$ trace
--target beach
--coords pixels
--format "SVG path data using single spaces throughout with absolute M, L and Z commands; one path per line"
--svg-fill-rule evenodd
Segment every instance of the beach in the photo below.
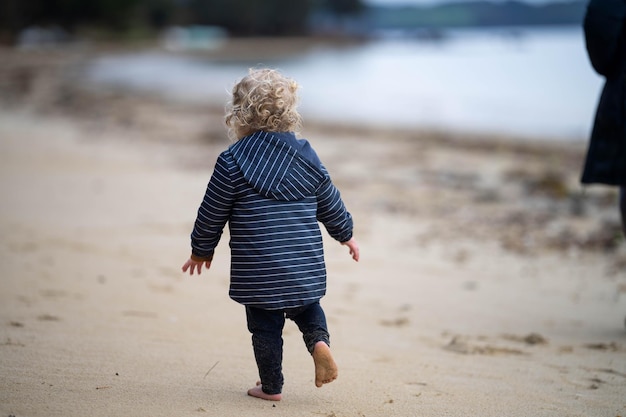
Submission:
M 324 234 L 329 293 L 321 300 L 330 325 L 332 351 L 340 368 L 337 381 L 316 389 L 313 364 L 294 322 L 285 326 L 283 401 L 267 402 L 245 395 L 258 378 L 243 307 L 228 298 L 229 256 L 227 231 L 219 244 L 211 269 L 191 278 L 179 269 L 190 253 L 189 234 L 217 156 L 229 145 L 222 119 L 223 102 L 210 106 L 172 101 L 150 95 L 82 86 L 74 72 L 95 53 L 76 49 L 37 52 L 0 50 L 0 308 L 0 416 L 328 416 L 626 416 L 626 242 L 620 237 L 616 190 L 599 186 L 583 188 L 578 182 L 586 144 L 413 129 L 372 128 L 305 121 L 301 136 L 312 142 L 353 216 L 362 259 L 354 264 L 345 248 Z

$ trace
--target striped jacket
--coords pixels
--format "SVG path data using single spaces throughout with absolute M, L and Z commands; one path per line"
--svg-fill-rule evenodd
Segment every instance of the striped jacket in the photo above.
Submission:
M 324 225 L 330 236 L 340 242 L 348 241 L 352 236 L 352 219 L 329 175 L 307 140 L 297 139 L 293 133 L 259 131 L 238 141 L 220 154 L 199 210 L 191 236 L 192 256 L 195 260 L 211 259 L 226 223 L 229 223 L 231 256 L 231 278 L 229 294 L 232 299 L 244 305 L 271 310 L 299 307 L 319 300 L 326 293 L 326 274 L 322 238 L 318 221 Z

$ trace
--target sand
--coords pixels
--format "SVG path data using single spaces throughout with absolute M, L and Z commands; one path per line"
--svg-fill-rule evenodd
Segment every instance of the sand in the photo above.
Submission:
M 353 263 L 345 248 L 325 236 L 329 292 L 322 302 L 329 320 L 333 353 L 340 368 L 337 381 L 316 389 L 313 364 L 293 322 L 286 325 L 283 400 L 275 404 L 245 395 L 258 379 L 243 308 L 228 298 L 229 258 L 226 234 L 219 246 L 211 270 L 190 278 L 179 270 L 189 254 L 189 233 L 217 154 L 228 145 L 219 114 L 200 107 L 134 95 L 67 87 L 57 76 L 75 56 L 62 53 L 35 56 L 3 51 L 0 120 L 0 343 L 0 416 L 369 416 L 626 416 L 626 245 L 619 235 L 615 190 L 595 186 L 583 191 L 577 183 L 584 145 L 422 131 L 405 132 L 310 123 L 303 131 L 327 166 L 356 222 L 355 235 L 361 245 L 361 262 Z M 12 82 L 33 60 L 39 68 L 21 88 Z

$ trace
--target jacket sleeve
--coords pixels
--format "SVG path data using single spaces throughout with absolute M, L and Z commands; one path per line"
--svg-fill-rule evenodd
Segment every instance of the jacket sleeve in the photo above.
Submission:
M 341 198 L 339 191 L 333 184 L 328 174 L 325 179 L 321 184 L 317 192 L 317 220 L 323 224 L 332 238 L 342 243 L 351 239 L 353 231 L 353 222 L 351 214 L 348 212 Z
M 623 45 L 623 32 L 626 15 L 626 0 L 590 0 L 588 5 L 583 24 L 587 52 L 593 68 L 600 74 L 606 77 L 610 75 L 618 69 L 619 57 L 626 45 Z
M 215 249 L 221 237 L 224 227 L 230 216 L 234 200 L 234 195 L 233 188 L 228 168 L 228 164 L 223 153 L 217 160 L 214 171 L 208 185 L 202 202 L 198 210 L 197 216 L 191 236 L 192 255 L 192 259 L 199 260 L 211 260 Z

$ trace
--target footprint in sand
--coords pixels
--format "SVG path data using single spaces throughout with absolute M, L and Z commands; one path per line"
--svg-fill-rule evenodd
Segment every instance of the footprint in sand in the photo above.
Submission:
M 390 327 L 401 327 L 406 326 L 410 324 L 410 320 L 406 317 L 398 317 L 398 318 L 390 320 L 382 320 L 378 323 L 383 326 Z
M 60 321 L 60 318 L 56 316 L 48 314 L 43 314 L 37 317 L 37 319 L 41 321 Z
M 469 341 L 465 340 L 459 336 L 455 336 L 448 344 L 443 347 L 446 350 L 457 353 L 464 354 L 472 354 L 489 355 L 493 356 L 498 355 L 526 355 L 527 353 L 518 349 L 514 349 L 505 347 L 499 347 L 488 345 L 479 345 L 471 344 Z

